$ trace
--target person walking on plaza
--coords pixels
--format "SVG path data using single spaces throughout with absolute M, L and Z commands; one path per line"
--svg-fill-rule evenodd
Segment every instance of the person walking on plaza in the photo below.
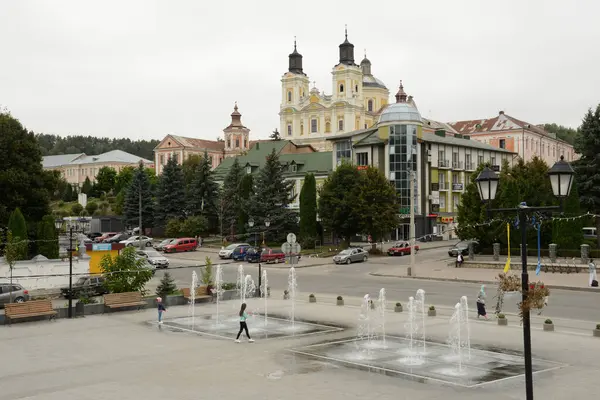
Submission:
M 242 332 L 243 331 L 245 331 L 247 337 L 249 342 L 254 342 L 254 341 L 250 336 L 247 325 L 247 318 L 248 316 L 245 310 L 247 306 L 246 303 L 242 303 L 241 308 L 239 312 L 240 322 L 240 328 L 236 338 L 236 343 L 240 343 L 239 339 Z
M 598 287 L 598 284 L 596 271 L 596 267 L 593 259 L 590 259 L 589 262 L 588 266 L 589 270 L 589 285 L 592 287 Z
M 481 315 L 482 316 L 487 320 L 488 320 L 487 311 L 486 313 L 485 304 L 486 295 L 485 292 L 485 285 L 482 285 L 480 289 L 479 293 L 477 297 L 477 317 L 478 319 Z
M 463 257 L 463 255 L 459 252 L 457 257 L 456 264 L 456 268 L 460 268 L 461 267 L 464 260 Z
M 163 303 L 162 304 L 162 299 L 161 297 L 157 297 L 156 302 L 157 300 L 158 316 L 158 324 L 163 324 L 162 320 L 162 316 L 163 312 L 166 312 L 166 309 Z

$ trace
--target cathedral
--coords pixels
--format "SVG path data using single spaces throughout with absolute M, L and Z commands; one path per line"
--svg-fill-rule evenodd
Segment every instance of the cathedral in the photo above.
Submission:
M 289 56 L 289 68 L 282 78 L 282 98 L 280 108 L 280 133 L 282 139 L 291 140 L 299 144 L 309 144 L 320 151 L 331 151 L 331 143 L 326 140 L 329 136 L 368 128 L 376 124 L 380 114 L 388 103 L 389 91 L 383 82 L 372 75 L 371 62 L 365 57 L 357 66 L 354 56 L 354 45 L 348 41 L 347 29 L 344 42 L 339 45 L 339 60 L 332 70 L 332 91 L 329 95 L 314 86 L 310 89 L 310 79 L 303 69 L 303 56 L 299 53 L 295 41 L 293 51 Z

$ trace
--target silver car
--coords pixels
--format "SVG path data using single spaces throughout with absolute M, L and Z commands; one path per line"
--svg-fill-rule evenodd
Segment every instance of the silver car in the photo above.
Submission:
M 152 241 L 153 239 L 146 236 L 133 236 L 129 238 L 129 239 L 118 242 L 128 247 L 136 246 L 137 247 L 152 247 Z
M 21 303 L 29 300 L 30 298 L 28 290 L 24 289 L 20 284 L 13 283 L 11 292 L 11 285 L 8 283 L 0 283 L 0 306 L 10 303 L 10 299 L 12 294 L 12 303 Z
M 351 248 L 342 251 L 332 258 L 335 264 L 349 264 L 353 262 L 366 262 L 368 259 L 368 252 L 361 248 Z
M 138 250 L 137 253 L 140 256 L 145 258 L 149 263 L 157 268 L 169 268 L 169 260 L 164 256 L 155 250 Z

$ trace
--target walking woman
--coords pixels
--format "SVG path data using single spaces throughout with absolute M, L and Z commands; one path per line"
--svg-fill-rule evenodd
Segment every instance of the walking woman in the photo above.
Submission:
M 482 316 L 487 320 L 488 320 L 487 311 L 486 313 L 485 304 L 486 295 L 485 292 L 485 285 L 481 285 L 480 291 L 477 297 L 477 317 L 478 319 L 481 315 Z
M 236 338 L 236 343 L 240 343 L 239 339 L 242 332 L 243 331 L 245 331 L 247 337 L 249 342 L 254 342 L 254 340 L 250 337 L 246 321 L 248 316 L 245 310 L 247 306 L 246 303 L 242 303 L 241 308 L 239 312 L 240 322 L 240 328 Z

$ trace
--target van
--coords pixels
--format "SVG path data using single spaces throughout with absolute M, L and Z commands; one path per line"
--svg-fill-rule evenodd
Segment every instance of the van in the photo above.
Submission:
M 583 235 L 584 239 L 596 239 L 597 237 L 597 228 L 595 227 L 584 227 L 583 230 Z
M 172 241 L 172 242 L 164 247 L 164 252 L 167 253 L 181 252 L 190 251 L 195 251 L 198 245 L 196 238 L 179 238 Z

